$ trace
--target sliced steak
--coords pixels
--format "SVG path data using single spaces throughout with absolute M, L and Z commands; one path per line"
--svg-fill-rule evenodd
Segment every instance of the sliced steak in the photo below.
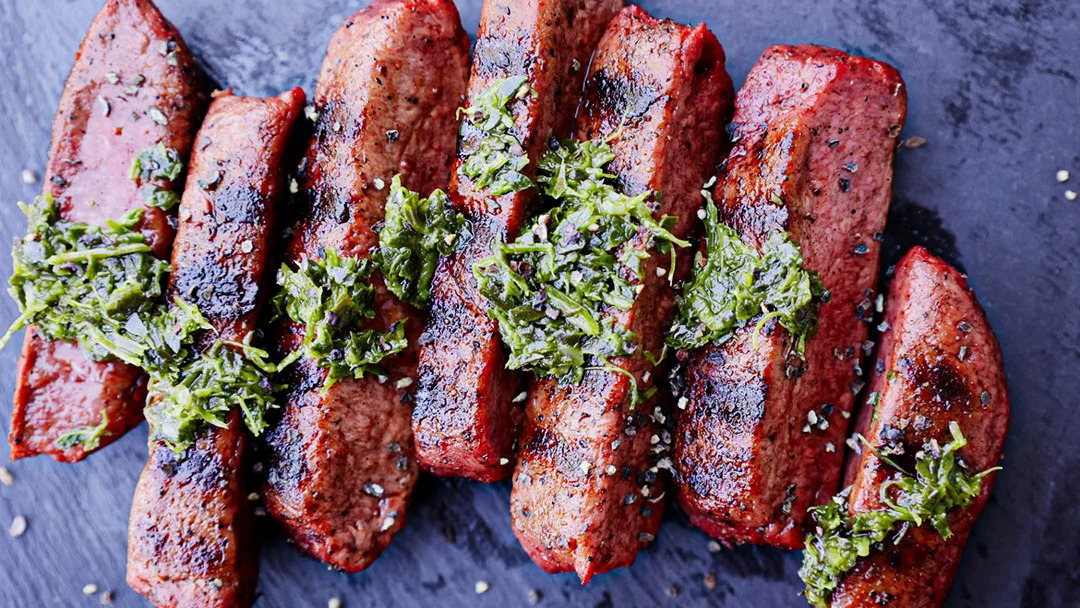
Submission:
M 962 274 L 917 246 L 898 265 L 890 289 L 886 320 L 890 327 L 883 336 L 876 368 L 869 388 L 879 396 L 876 408 L 867 405 L 860 413 L 858 429 L 875 451 L 863 448 L 849 459 L 846 482 L 853 485 L 848 501 L 851 514 L 881 508 L 881 488 L 897 472 L 873 453 L 891 453 L 890 458 L 909 471 L 913 470 L 917 451 L 933 440 L 943 446 L 951 440 L 950 423 L 957 423 L 968 444 L 957 453 L 971 475 L 996 466 L 1001 458 L 1010 414 L 1009 399 L 1000 349 L 983 311 Z M 831 596 L 831 607 L 873 607 L 887 604 L 890 608 L 926 608 L 942 606 L 954 579 L 964 545 L 989 496 L 995 478 L 992 473 L 983 478 L 981 491 L 969 506 L 951 512 L 948 521 L 952 536 L 946 540 L 928 524 L 908 530 L 899 543 L 885 542 L 881 550 L 859 560 Z
M 413 420 L 419 462 L 423 468 L 438 475 L 457 476 L 488 482 L 504 479 L 511 473 L 515 441 L 520 429 L 521 407 L 512 403 L 522 386 L 520 374 L 505 369 L 506 358 L 495 321 L 487 316 L 485 298 L 478 292 L 471 266 L 489 253 L 494 238 L 512 240 L 518 234 L 537 195 L 534 188 L 494 197 L 457 173 L 465 158 L 459 155 L 451 175 L 451 197 L 455 206 L 473 222 L 474 237 L 463 249 L 443 259 L 433 281 L 431 310 L 420 354 L 419 382 Z M 468 92 L 470 103 L 492 84 L 503 78 L 525 75 L 535 95 L 513 102 L 514 135 L 521 142 L 530 162 L 523 171 L 532 179 L 539 159 L 551 137 L 564 138 L 572 133 L 575 110 L 591 54 L 604 29 L 621 5 L 621 0 L 487 0 L 483 6 Z
M 630 398 L 632 381 L 617 372 L 587 371 L 582 384 L 562 386 L 553 378 L 532 381 L 511 498 L 512 520 L 516 536 L 536 563 L 549 572 L 576 571 L 584 583 L 594 574 L 629 565 L 657 531 L 663 510 L 664 483 L 655 466 L 659 430 L 653 416 L 656 398 L 634 407 Z M 702 200 L 700 190 L 726 150 L 723 129 L 731 115 L 733 92 L 720 44 L 704 25 L 691 27 L 653 18 L 636 6 L 623 8 L 603 36 L 591 67 L 576 132 L 578 140 L 611 140 L 615 158 L 608 166 L 620 189 L 630 195 L 657 191 L 655 216 L 671 215 L 679 219 L 672 232 L 682 239 L 691 235 Z M 645 352 L 660 353 L 674 310 L 674 294 L 667 278 L 656 271 L 671 264 L 669 255 L 653 253 L 642 262 L 645 279 L 638 300 L 629 311 L 616 313 L 616 323 L 635 332 Z M 642 358 L 621 358 L 613 362 L 632 373 L 643 391 L 654 385 L 655 366 Z M 624 246 L 643 247 L 646 237 L 640 234 Z M 690 260 L 685 250 L 679 261 L 684 265 Z
M 174 233 L 168 213 L 147 206 L 140 192 L 141 183 L 128 177 L 132 160 L 145 149 L 161 144 L 176 150 L 186 161 L 207 104 L 203 75 L 177 31 L 148 0 L 109 0 L 93 21 L 76 54 L 75 63 L 67 79 L 53 123 L 52 138 L 44 179 L 44 193 L 54 196 L 64 220 L 102 226 L 134 209 L 145 209 L 140 228 L 159 257 L 168 256 Z M 47 340 L 33 327 L 28 327 L 18 368 L 9 440 L 12 460 L 45 453 L 60 461 L 77 462 L 88 454 L 80 444 L 62 450 L 53 443 L 69 429 L 98 425 L 107 414 L 108 424 L 97 449 L 119 438 L 141 421 L 147 382 L 141 370 L 121 362 L 93 362 L 73 343 Z M 180 185 L 161 181 L 160 186 L 178 191 Z
M 884 227 L 891 191 L 893 156 L 906 113 L 906 91 L 898 72 L 886 64 L 815 46 L 775 46 L 766 50 L 739 91 L 733 120 L 735 144 L 715 191 L 722 221 L 737 230 L 743 242 L 759 248 L 774 231 L 787 231 L 800 246 L 806 268 L 818 272 L 831 297 L 820 307 L 818 332 L 805 343 L 805 361 L 795 355 L 789 334 L 773 320 L 765 324 L 755 339 L 755 319 L 724 344 L 701 347 L 685 360 L 685 409 L 679 416 L 674 450 L 679 502 L 695 525 L 727 543 L 766 543 L 788 548 L 801 548 L 807 508 L 828 500 L 838 489 L 845 434 L 857 387 L 857 372 L 871 319 L 880 245 L 876 237 Z
M 404 186 L 425 195 L 435 188 L 445 188 L 455 143 L 456 109 L 461 103 L 467 78 L 469 41 L 450 0 L 378 1 L 349 18 L 333 37 L 320 74 L 314 104 L 319 116 L 302 166 L 301 187 L 306 202 L 286 256 L 294 264 L 305 256 L 317 258 L 329 247 L 346 256 L 367 257 L 378 239 L 373 227 L 382 220 L 391 177 L 400 172 Z M 352 572 L 364 569 L 376 559 L 405 521 L 406 509 L 418 472 L 413 449 L 409 395 L 401 379 L 415 375 L 417 357 L 413 349 L 382 363 L 390 369 L 390 378 L 341 379 L 325 392 L 322 388 L 327 372 L 310 360 L 300 360 L 289 372 L 290 388 L 280 423 L 267 436 L 269 463 L 264 495 L 268 511 L 277 518 L 298 547 L 335 568 Z M 375 276 L 377 317 L 371 327 L 386 332 L 394 322 L 406 319 L 412 344 L 423 324 L 418 312 L 394 298 Z M 284 327 L 279 346 L 287 352 L 301 344 L 303 327 Z
M 179 228 L 173 252 L 169 296 L 195 304 L 215 329 L 207 339 L 241 341 L 254 330 L 274 276 L 274 230 L 285 199 L 289 135 L 306 102 L 303 90 L 296 88 L 277 97 L 261 99 L 220 95 L 213 102 L 202 127 L 181 204 Z M 258 546 L 252 535 L 252 508 L 245 482 L 244 455 L 246 432 L 239 411 L 233 411 L 227 428 L 210 427 L 194 444 L 178 454 L 164 442 L 150 441 L 150 459 L 136 486 L 129 526 L 127 579 L 130 586 L 160 608 L 199 606 L 228 608 L 253 604 L 258 566 Z

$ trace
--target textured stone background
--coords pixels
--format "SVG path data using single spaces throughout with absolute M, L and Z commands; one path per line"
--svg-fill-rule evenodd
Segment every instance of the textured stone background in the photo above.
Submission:
M 926 147 L 899 152 L 887 261 L 895 261 L 907 245 L 922 243 L 967 270 L 1002 342 L 1013 396 L 1013 425 L 997 487 L 967 549 L 949 607 L 1080 606 L 1080 454 L 1078 444 L 1080 377 L 1080 202 L 1064 199 L 1065 188 L 1080 189 L 1080 3 L 1070 0 L 780 0 L 765 2 L 651 0 L 642 4 L 653 13 L 686 22 L 706 20 L 728 51 L 729 69 L 738 84 L 768 43 L 824 43 L 886 60 L 898 67 L 909 85 L 910 117 L 904 136 L 925 136 Z M 520 606 L 529 589 L 539 589 L 545 606 L 802 606 L 796 574 L 800 554 L 749 547 L 709 554 L 706 540 L 673 507 L 657 540 L 630 569 L 600 577 L 583 589 L 572 575 L 548 576 L 533 565 L 512 536 L 507 508 L 509 487 L 423 479 L 406 529 L 371 571 L 351 576 L 334 573 L 296 553 L 267 525 L 260 586 L 262 607 L 324 606 L 331 596 L 343 597 L 347 606 Z M 146 455 L 144 426 L 89 461 L 71 467 L 40 458 L 8 466 L 16 477 L 15 487 L 0 486 L 0 524 L 5 528 L 16 514 L 28 517 L 29 530 L 18 540 L 0 532 L 0 606 L 76 606 L 97 604 L 80 592 L 86 582 L 116 591 L 115 606 L 145 605 L 124 583 L 125 536 L 130 497 Z M 100 5 L 100 0 L 0 0 L 0 53 L 6 78 L 0 91 L 0 237 L 5 243 L 25 229 L 15 201 L 32 199 L 41 186 L 22 184 L 20 170 L 42 171 L 53 112 L 79 40 Z M 244 95 L 269 95 L 299 84 L 310 92 L 328 38 L 341 21 L 364 2 L 341 0 L 159 0 L 213 78 Z M 0 425 L 7 428 L 17 339 L 0 356 Z M 480 0 L 458 1 L 466 27 L 475 34 Z M 0 304 L 0 324 L 6 325 L 17 313 L 5 297 Z M 472 587 L 480 578 L 491 583 L 490 592 L 476 597 Z M 709 572 L 718 578 L 716 590 L 707 591 L 701 580 Z M 1068 185 L 1054 181 L 1058 168 L 1073 172 Z M 10 259 L 0 254 L 0 276 L 10 275 Z

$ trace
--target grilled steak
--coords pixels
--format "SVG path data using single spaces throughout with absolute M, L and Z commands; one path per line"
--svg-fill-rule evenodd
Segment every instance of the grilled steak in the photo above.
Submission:
M 287 170 L 284 165 L 290 131 L 304 105 L 304 92 L 298 88 L 276 97 L 260 99 L 222 95 L 214 100 L 201 130 L 181 205 L 179 228 L 173 253 L 169 295 L 196 304 L 216 330 L 206 338 L 240 341 L 255 328 L 273 276 L 273 231 L 283 203 Z M 150 459 L 137 484 L 130 520 L 127 577 L 130 586 L 159 607 L 236 607 L 254 603 L 259 551 L 252 535 L 251 509 L 244 477 L 245 428 L 238 411 L 232 412 L 227 429 L 212 427 L 179 455 L 163 442 L 150 441 Z
M 889 458 L 911 472 L 917 451 L 933 440 L 944 446 L 951 438 L 949 424 L 955 422 L 968 442 L 958 455 L 972 475 L 995 466 L 1000 461 L 1011 410 L 999 346 L 982 310 L 962 274 L 917 246 L 898 265 L 890 289 L 887 318 L 890 329 L 884 334 L 878 355 L 879 362 L 869 387 L 879 395 L 876 408 L 868 406 L 860 412 L 858 429 L 877 453 L 890 453 Z M 868 607 L 925 608 L 942 606 L 953 580 L 965 542 L 990 493 L 994 478 L 992 473 L 983 478 L 981 490 L 972 503 L 949 514 L 950 539 L 945 539 L 928 524 L 908 530 L 899 543 L 885 542 L 881 550 L 859 560 L 831 596 L 831 607 Z M 896 472 L 865 446 L 848 460 L 847 482 L 854 485 L 848 498 L 851 513 L 881 508 L 881 488 Z
M 655 466 L 656 421 L 652 417 L 656 399 L 634 406 L 630 398 L 631 382 L 624 374 L 588 370 L 582 384 L 561 386 L 555 378 L 538 379 L 531 384 L 511 499 L 512 521 L 516 536 L 536 563 L 549 572 L 576 571 L 584 583 L 593 575 L 631 564 L 639 549 L 651 541 L 661 521 L 664 486 Z M 614 159 L 608 166 L 620 189 L 630 195 L 657 191 L 655 216 L 671 215 L 679 219 L 672 232 L 683 239 L 692 233 L 695 212 L 701 205 L 700 189 L 725 151 L 723 128 L 731 114 L 733 93 L 720 44 L 704 25 L 689 27 L 653 18 L 636 6 L 623 8 L 603 36 L 591 67 L 576 132 L 578 140 L 611 140 Z M 671 264 L 669 255 L 653 253 L 642 262 L 645 278 L 638 301 L 629 311 L 616 313 L 616 323 L 633 331 L 646 352 L 659 353 L 674 310 L 674 295 L 668 279 L 656 271 Z M 655 382 L 655 366 L 642 358 L 624 358 L 613 361 L 633 374 L 643 391 Z M 643 247 L 646 238 L 639 234 L 624 247 Z
M 53 123 L 52 141 L 45 172 L 44 193 L 53 195 L 64 219 L 100 226 L 134 209 L 145 208 L 140 228 L 158 257 L 167 257 L 174 235 L 167 213 L 146 205 L 140 193 L 141 182 L 128 178 L 131 162 L 142 150 L 161 144 L 176 150 L 186 160 L 207 103 L 202 74 L 176 29 L 161 15 L 150 0 L 109 0 L 91 25 L 78 50 Z M 147 381 L 139 369 L 121 362 L 91 362 L 75 343 L 46 340 L 34 327 L 27 328 L 17 375 L 9 441 L 12 460 L 45 453 L 60 461 L 75 462 L 87 456 L 82 444 L 63 449 L 53 443 L 69 429 L 98 425 L 106 414 L 109 421 L 98 448 L 113 442 L 141 421 Z M 173 190 L 180 187 L 163 181 L 157 185 Z
M 413 419 L 417 453 L 422 468 L 439 475 L 460 476 L 487 482 L 502 480 L 511 473 L 515 441 L 520 430 L 521 408 L 511 402 L 522 386 L 520 375 L 504 368 L 506 359 L 495 322 L 486 315 L 486 302 L 477 289 L 471 265 L 488 254 L 494 238 L 513 239 L 519 232 L 536 197 L 534 188 L 494 197 L 457 173 L 465 159 L 460 152 L 451 175 L 451 196 L 455 206 L 473 222 L 474 238 L 460 251 L 443 259 L 434 279 L 429 320 L 420 353 L 419 383 Z M 536 163 L 551 137 L 566 138 L 572 131 L 574 114 L 589 58 L 604 29 L 622 3 L 618 0 L 488 0 L 483 6 L 468 93 L 470 106 L 483 91 L 500 79 L 523 74 L 536 94 L 513 103 L 514 133 L 530 160 L 523 173 L 535 178 Z
M 469 42 L 450 0 L 379 1 L 353 15 L 333 37 L 319 78 L 314 104 L 319 116 L 302 168 L 302 187 L 307 202 L 286 256 L 294 265 L 305 256 L 319 258 L 327 247 L 347 256 L 368 257 L 378 238 L 373 228 L 383 217 L 389 182 L 399 172 L 406 187 L 425 194 L 446 184 L 455 141 L 456 108 L 460 105 L 467 79 Z M 404 524 L 407 505 L 417 474 L 410 423 L 411 409 L 404 383 L 397 380 L 416 374 L 415 350 L 384 361 L 391 378 L 341 379 L 324 392 L 325 370 L 303 358 L 290 370 L 290 387 L 281 421 L 268 435 L 269 465 L 264 495 L 269 513 L 277 517 L 298 547 L 336 568 L 352 572 L 370 566 Z M 386 332 L 395 321 L 407 320 L 412 344 L 422 325 L 417 312 L 392 296 L 375 275 L 377 317 L 371 327 Z M 287 352 L 302 343 L 303 326 L 284 327 L 279 346 Z
M 759 248 L 774 231 L 787 231 L 800 247 L 806 268 L 818 272 L 831 297 L 820 307 L 818 332 L 805 344 L 805 361 L 794 354 L 791 336 L 774 320 L 766 323 L 755 338 L 755 319 L 724 344 L 705 346 L 685 357 L 685 412 L 680 412 L 674 450 L 679 502 L 695 525 L 727 543 L 766 543 L 788 548 L 801 548 L 807 507 L 827 501 L 838 489 L 842 449 L 854 398 L 861 347 L 867 336 L 878 266 L 879 241 L 874 237 L 883 229 L 890 197 L 893 155 L 906 112 L 906 92 L 899 74 L 886 64 L 815 46 L 777 46 L 767 49 L 738 93 L 733 123 L 736 142 L 715 190 L 722 220 L 737 231 L 744 242 Z

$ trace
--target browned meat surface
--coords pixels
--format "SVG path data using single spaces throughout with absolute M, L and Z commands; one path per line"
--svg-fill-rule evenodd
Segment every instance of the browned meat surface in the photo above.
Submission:
M 291 130 L 305 103 L 304 92 L 298 88 L 276 97 L 260 99 L 220 95 L 213 102 L 200 133 L 181 206 L 179 227 L 173 253 L 169 295 L 196 304 L 217 331 L 206 338 L 241 341 L 254 329 L 274 276 L 274 228 L 284 200 L 287 148 Z M 234 411 L 227 429 L 209 428 L 195 444 L 178 454 L 162 442 L 150 441 L 150 459 L 137 485 L 130 518 L 127 578 L 130 586 L 160 608 L 248 606 L 254 601 L 259 552 L 252 534 L 251 508 L 244 478 L 245 429 L 239 413 Z
M 399 172 L 404 185 L 425 195 L 435 188 L 445 188 L 455 143 L 456 109 L 461 103 L 468 71 L 468 40 L 450 0 L 378 1 L 352 16 L 332 38 L 319 79 L 314 104 L 319 116 L 302 166 L 301 187 L 307 201 L 286 256 L 294 264 L 304 256 L 319 257 L 326 247 L 350 256 L 367 257 L 378 238 L 372 227 L 382 219 L 390 179 Z M 289 376 L 290 389 L 280 423 L 268 436 L 269 464 L 264 496 L 268 511 L 277 518 L 298 547 L 332 566 L 349 572 L 363 570 L 376 559 L 405 521 L 406 509 L 418 472 L 413 449 L 409 395 L 398 379 L 415 376 L 416 352 L 408 352 L 386 362 L 391 378 L 343 379 L 322 392 L 325 371 L 306 359 L 294 365 Z M 375 277 L 377 317 L 373 326 L 385 332 L 393 322 L 408 318 L 410 342 L 414 342 L 422 324 L 417 312 L 395 299 Z M 279 346 L 289 351 L 302 341 L 302 327 L 284 327 Z
M 880 245 L 875 237 L 884 227 L 891 191 L 893 154 L 906 113 L 906 92 L 899 74 L 886 64 L 816 46 L 777 46 L 767 49 L 738 93 L 734 120 L 736 142 L 715 191 L 722 220 L 737 230 L 744 242 L 759 248 L 774 230 L 787 230 L 799 245 L 807 268 L 818 271 L 832 298 L 820 308 L 818 333 L 806 342 L 804 362 L 793 353 L 789 334 L 773 320 L 765 325 L 754 347 L 753 320 L 724 345 L 703 347 L 685 358 L 686 407 L 679 417 L 674 450 L 678 499 L 694 524 L 727 543 L 766 543 L 788 548 L 801 548 L 807 508 L 827 501 L 838 489 L 844 440 L 857 386 L 853 386 L 872 311 Z
M 182 160 L 187 157 L 207 103 L 202 74 L 176 29 L 161 15 L 150 0 L 109 0 L 91 25 L 78 50 L 55 116 L 43 190 L 55 198 L 64 219 L 99 226 L 145 204 L 139 193 L 141 184 L 128 178 L 131 161 L 140 151 L 161 143 L 178 151 Z M 75 344 L 48 341 L 32 327 L 27 330 L 18 370 L 9 439 L 12 460 L 45 453 L 60 461 L 75 462 L 87 456 L 81 444 L 62 450 L 53 442 L 71 428 L 99 425 L 104 411 L 110 421 L 98 449 L 110 443 L 141 422 L 145 395 L 145 378 L 139 369 L 120 362 L 91 362 Z M 157 208 L 145 208 L 141 229 L 159 257 L 167 256 L 174 236 L 168 215 Z M 179 190 L 178 186 L 163 181 L 157 186 Z
M 1000 348 L 982 310 L 963 275 L 919 246 L 910 251 L 897 267 L 890 289 L 886 320 L 891 328 L 885 333 L 878 354 L 879 364 L 869 387 L 880 395 L 876 411 L 868 405 L 860 413 L 858 428 L 877 452 L 893 452 L 889 457 L 910 472 L 914 469 L 915 454 L 933 440 L 942 446 L 952 439 L 949 424 L 955 421 L 968 442 L 958 455 L 972 475 L 997 465 L 1001 457 L 1010 415 L 1009 399 Z M 942 606 L 953 581 L 964 545 L 990 494 L 994 479 L 993 474 L 984 477 L 981 492 L 969 506 L 951 513 L 948 521 L 953 535 L 946 541 L 929 524 L 908 531 L 899 544 L 884 543 L 884 549 L 860 560 L 835 589 L 829 605 L 848 608 L 858 607 L 923 608 Z M 854 485 L 849 498 L 852 513 L 881 507 L 881 486 L 897 472 L 865 447 L 848 460 L 847 482 Z
M 474 262 L 487 255 L 494 238 L 516 238 L 537 193 L 532 189 L 493 198 L 456 171 L 464 159 L 458 157 L 451 175 L 451 197 L 456 207 L 474 222 L 474 239 L 458 253 L 443 259 L 433 284 L 431 310 L 420 354 L 419 383 L 413 420 L 420 466 L 438 475 L 459 476 L 491 483 L 509 476 L 522 413 L 511 401 L 522 388 L 520 375 L 504 368 L 506 359 L 495 322 L 486 315 L 486 302 L 477 290 L 471 269 Z M 534 178 L 536 164 L 550 138 L 570 136 L 584 76 L 592 52 L 607 24 L 622 4 L 621 0 L 489 0 L 484 3 L 467 95 L 472 101 L 490 85 L 503 78 L 525 75 L 536 95 L 514 102 L 512 109 L 515 119 L 514 135 L 521 141 L 530 161 L 524 172 Z
M 594 575 L 632 564 L 639 549 L 651 541 L 659 526 L 663 507 L 664 484 L 656 468 L 659 429 L 652 415 L 656 399 L 633 407 L 629 398 L 631 383 L 625 375 L 591 370 L 579 386 L 561 386 L 552 378 L 537 380 L 531 384 L 511 499 L 512 521 L 516 536 L 536 563 L 549 572 L 576 571 L 584 583 Z M 654 18 L 632 5 L 617 15 L 600 42 L 590 73 L 576 132 L 578 140 L 614 138 L 611 145 L 616 157 L 608 167 L 627 194 L 658 191 L 656 216 L 672 215 L 680 219 L 673 232 L 682 238 L 691 235 L 702 200 L 699 191 L 726 149 L 723 129 L 731 114 L 733 93 L 720 44 L 704 25 L 689 27 Z M 659 353 L 674 310 L 674 295 L 667 278 L 657 276 L 656 270 L 671 263 L 668 255 L 653 254 L 643 263 L 645 280 L 639 300 L 630 311 L 618 314 L 617 323 L 634 331 L 646 351 Z M 634 374 L 642 390 L 653 385 L 657 370 L 642 358 L 624 358 L 614 362 Z M 644 238 L 641 234 L 625 246 L 642 248 Z

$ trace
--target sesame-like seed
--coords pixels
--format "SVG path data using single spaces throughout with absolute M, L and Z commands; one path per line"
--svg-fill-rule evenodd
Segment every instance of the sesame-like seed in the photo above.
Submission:
M 224 585 L 224 581 L 220 578 L 213 578 L 215 579 L 211 580 L 211 584 L 217 589 L 221 589 Z
M 373 181 L 375 188 L 380 191 L 385 188 L 385 181 L 380 178 L 375 178 Z
M 315 108 L 311 105 L 307 105 L 304 109 L 304 115 L 309 121 L 314 122 L 318 119 L 319 115 Z
M 24 169 L 21 175 L 22 181 L 27 184 L 31 184 L 37 182 L 38 178 L 37 174 L 32 171 L 28 169 Z
M 490 584 L 486 581 L 480 580 L 475 583 L 474 588 L 475 593 L 479 595 L 485 593 L 490 589 Z
M 579 465 L 579 468 L 583 473 L 588 474 L 592 467 L 591 463 L 583 460 Z
M 327 608 L 342 608 L 344 602 L 338 597 L 333 597 L 328 600 Z
M 453 233 L 448 233 L 450 234 L 445 235 L 443 240 L 446 245 L 452 245 L 457 238 L 457 234 Z
M 706 213 L 705 209 L 702 208 L 697 211 L 697 217 L 702 220 L 704 220 L 705 219 L 707 214 Z
M 83 594 L 89 596 L 94 595 L 99 592 L 99 588 L 97 584 L 90 583 L 83 586 L 82 591 Z
M 257 501 L 261 498 L 260 497 L 259 493 L 256 492 L 252 492 L 248 494 L 247 499 L 252 502 Z
M 681 410 L 685 410 L 688 404 L 688 399 L 685 397 L 680 397 L 677 403 L 677 407 Z
M 1066 190 L 1064 195 L 1067 200 L 1074 201 L 1080 196 L 1076 191 L 1070 190 Z
M 499 463 L 502 467 L 506 465 L 510 462 L 508 458 L 503 457 L 499 459 Z
M 0 483 L 2 483 L 6 486 L 13 486 L 15 480 L 13 475 L 8 469 L 4 467 L 0 467 Z
M 393 526 L 395 522 L 395 518 L 391 516 L 384 519 L 380 531 L 384 532 L 388 530 Z
M 16 538 L 23 535 L 27 528 L 27 520 L 22 516 L 16 516 L 13 520 L 9 528 L 9 535 Z
M 657 267 L 656 272 L 656 276 L 661 277 L 665 276 L 667 272 L 666 268 L 661 267 Z
M 706 589 L 711 591 L 715 589 L 717 585 L 717 579 L 714 574 L 709 573 L 704 576 L 703 582 Z
M 605 470 L 605 472 L 609 475 L 614 475 L 617 471 L 617 467 L 614 465 L 608 465 Z
M 241 251 L 244 253 L 251 253 L 253 250 L 253 244 L 251 240 L 247 239 L 241 243 Z
M 835 446 L 832 442 L 828 442 L 825 446 L 825 451 L 829 453 L 831 453 L 835 452 Z
M 298 181 L 294 178 L 290 178 L 289 189 L 290 193 L 295 194 L 299 192 L 299 185 Z
M 410 377 L 406 376 L 399 379 L 396 383 L 396 388 L 400 389 L 404 389 L 412 385 L 415 381 Z
M 718 541 L 714 540 L 709 540 L 707 547 L 710 553 L 716 553 L 720 551 L 722 547 Z
M 1068 181 L 1070 177 L 1069 171 L 1065 170 L 1059 170 L 1056 174 L 1056 178 L 1059 183 L 1064 183 Z
M 525 401 L 527 397 L 527 391 L 522 391 L 513 398 L 512 403 L 521 403 Z

